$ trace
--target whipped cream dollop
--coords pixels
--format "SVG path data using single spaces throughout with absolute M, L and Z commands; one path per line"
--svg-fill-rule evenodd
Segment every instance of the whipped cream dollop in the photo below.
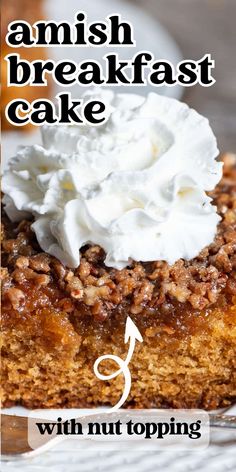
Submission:
M 152 93 L 145 97 L 129 94 L 114 94 L 111 90 L 99 90 L 90 91 L 91 98 L 103 100 L 109 113 L 109 119 L 102 126 L 46 126 L 42 128 L 42 145 L 35 145 L 21 148 L 10 161 L 2 182 L 6 212 L 12 221 L 17 221 L 30 214 L 35 218 L 32 227 L 42 249 L 58 258 L 69 267 L 77 267 L 80 262 L 80 248 L 89 242 L 100 245 L 106 252 L 105 265 L 119 269 L 126 267 L 132 260 L 139 261 L 164 260 L 171 264 L 180 258 L 190 259 L 196 256 L 202 249 L 213 241 L 220 218 L 206 193 L 215 187 L 222 175 L 222 164 L 216 160 L 218 153 L 216 141 L 207 119 L 179 101 Z

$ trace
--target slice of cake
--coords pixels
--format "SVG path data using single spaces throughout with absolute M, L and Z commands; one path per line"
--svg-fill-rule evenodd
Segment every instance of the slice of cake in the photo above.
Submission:
M 207 121 L 179 102 L 152 94 L 146 99 L 128 95 L 115 96 L 109 92 L 105 99 L 114 107 L 109 120 L 102 128 L 52 127 L 43 129 L 43 146 L 24 147 L 11 162 L 3 179 L 4 199 L 2 253 L 2 397 L 4 406 L 20 404 L 30 408 L 45 407 L 85 407 L 116 404 L 123 392 L 124 379 L 122 374 L 108 381 L 100 381 L 94 373 L 94 363 L 100 355 L 113 354 L 125 359 L 128 348 L 124 341 L 126 319 L 129 315 L 142 334 L 143 342 L 137 344 L 129 365 L 132 377 L 131 390 L 125 406 L 143 408 L 164 407 L 213 409 L 231 404 L 236 396 L 236 157 L 231 154 L 223 155 L 224 171 L 221 179 L 221 164 L 216 160 L 217 152 L 214 138 Z M 108 374 L 118 369 L 114 361 L 103 361 L 103 373 Z

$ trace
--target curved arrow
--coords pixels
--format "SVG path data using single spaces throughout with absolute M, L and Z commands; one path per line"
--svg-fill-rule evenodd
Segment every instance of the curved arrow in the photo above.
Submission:
M 123 404 L 126 400 L 129 394 L 131 386 L 131 376 L 130 371 L 128 365 L 132 357 L 135 347 L 136 340 L 143 343 L 143 339 L 138 329 L 130 317 L 127 317 L 125 330 L 124 341 L 126 343 L 130 340 L 128 352 L 125 361 L 118 356 L 110 354 L 101 356 L 95 361 L 94 366 L 94 372 L 97 377 L 101 380 L 110 380 L 123 373 L 125 381 L 125 385 L 123 393 L 120 399 L 117 404 L 107 411 L 113 412 L 119 409 Z M 119 367 L 116 371 L 111 374 L 106 375 L 99 373 L 99 365 L 102 361 L 109 359 L 115 361 Z

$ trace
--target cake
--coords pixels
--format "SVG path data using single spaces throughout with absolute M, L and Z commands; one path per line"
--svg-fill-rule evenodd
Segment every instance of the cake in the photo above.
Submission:
M 94 374 L 94 362 L 102 355 L 112 354 L 125 359 L 128 348 L 124 341 L 124 335 L 127 316 L 131 317 L 143 337 L 143 342 L 137 342 L 129 366 L 132 378 L 131 390 L 124 406 L 128 408 L 204 408 L 209 410 L 228 406 L 234 402 L 236 393 L 236 155 L 226 154 L 221 157 L 224 164 L 223 177 L 213 190 L 206 193 L 212 200 L 211 204 L 220 216 L 215 235 L 211 243 L 202 248 L 194 258 L 180 258 L 172 263 L 164 260 L 142 261 L 131 260 L 121 268 L 114 267 L 115 263 L 106 263 L 107 252 L 101 245 L 90 242 L 80 247 L 80 263 L 75 267 L 70 267 L 58 257 L 42 249 L 34 224 L 35 214 L 22 217 L 15 221 L 3 209 L 2 262 L 2 397 L 3 406 L 22 405 L 28 408 L 73 408 L 115 405 L 122 395 L 124 387 L 123 374 L 107 381 L 99 380 Z M 102 373 L 109 374 L 118 368 L 113 360 L 107 360 L 102 363 Z

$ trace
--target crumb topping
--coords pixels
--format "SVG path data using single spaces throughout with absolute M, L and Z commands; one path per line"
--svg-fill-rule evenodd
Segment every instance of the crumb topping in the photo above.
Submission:
M 218 211 L 222 218 L 214 242 L 203 250 L 197 257 L 189 261 L 179 260 L 172 266 L 163 261 L 159 261 L 147 263 L 133 262 L 130 266 L 120 270 L 109 268 L 104 265 L 105 254 L 102 248 L 96 245 L 84 247 L 81 252 L 81 262 L 78 268 L 72 270 L 66 267 L 54 257 L 42 252 L 30 227 L 31 221 L 23 221 L 19 224 L 12 224 L 6 216 L 3 217 L 2 257 L 2 283 L 3 297 L 15 310 L 19 310 L 25 302 L 25 287 L 30 287 L 39 291 L 46 287 L 50 288 L 50 297 L 58 296 L 58 287 L 61 292 L 60 306 L 66 311 L 70 312 L 77 306 L 86 305 L 94 317 L 103 320 L 119 305 L 123 304 L 129 305 L 129 312 L 137 315 L 142 312 L 145 307 L 155 309 L 169 302 L 175 301 L 181 304 L 187 304 L 197 310 L 202 310 L 216 303 L 220 294 L 224 292 L 232 296 L 236 295 L 236 155 L 226 153 L 223 157 L 224 163 L 224 175 L 221 181 L 214 191 L 209 194 L 213 199 L 213 204 L 217 205 Z

